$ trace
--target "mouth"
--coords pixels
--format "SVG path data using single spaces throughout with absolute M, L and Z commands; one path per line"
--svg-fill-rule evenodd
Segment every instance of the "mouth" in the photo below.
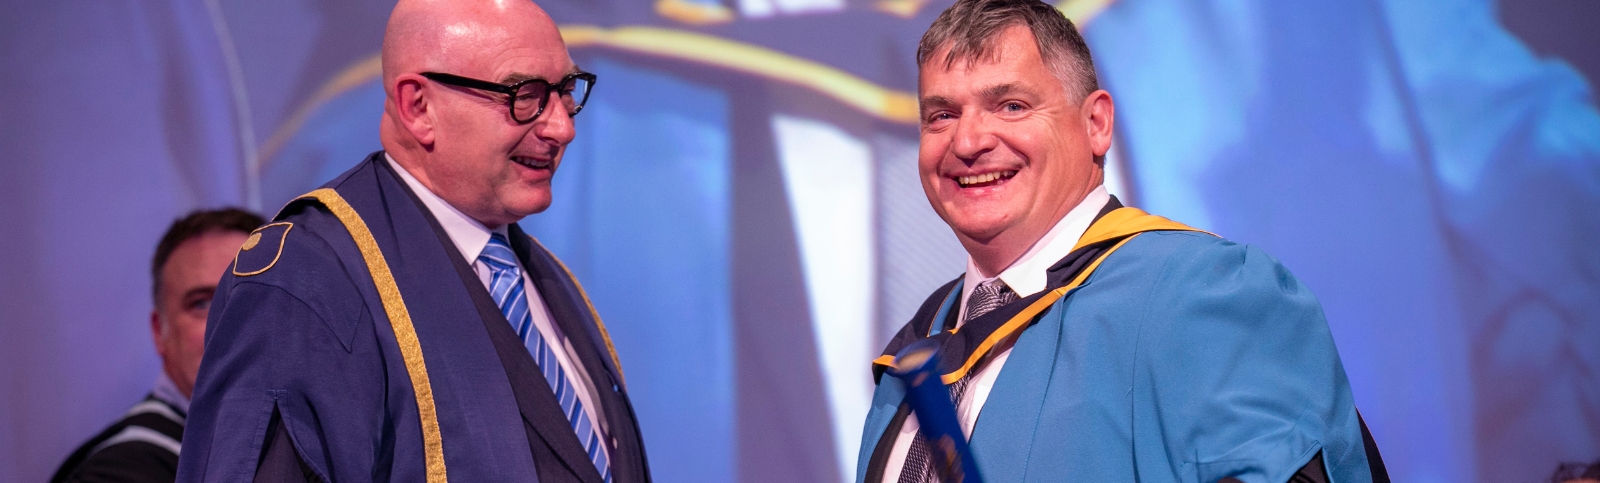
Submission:
M 960 188 L 977 188 L 993 186 L 1001 184 L 1015 176 L 1018 171 L 1014 170 L 1006 170 L 973 175 L 955 177 L 954 179 Z
M 513 163 L 532 169 L 539 170 L 549 170 L 553 165 L 553 160 L 547 159 L 543 160 L 524 156 L 513 156 L 510 158 Z

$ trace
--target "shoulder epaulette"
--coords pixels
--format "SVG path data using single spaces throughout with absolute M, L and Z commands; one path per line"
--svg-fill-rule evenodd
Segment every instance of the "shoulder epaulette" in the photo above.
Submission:
M 265 272 L 273 267 L 281 256 L 286 237 L 293 227 L 293 223 L 285 221 L 265 225 L 252 232 L 246 239 L 236 256 L 232 272 L 236 276 L 244 277 L 258 275 Z

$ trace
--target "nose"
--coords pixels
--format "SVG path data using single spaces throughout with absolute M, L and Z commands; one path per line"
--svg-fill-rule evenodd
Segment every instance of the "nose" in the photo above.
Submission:
M 541 138 L 546 139 L 564 146 L 572 141 L 575 137 L 575 127 L 571 113 L 557 93 L 552 92 L 544 111 L 535 121 L 533 132 Z
M 980 110 L 962 116 L 957 119 L 950 148 L 951 154 L 965 161 L 970 161 L 995 148 L 998 143 L 998 139 L 994 134 L 992 118 Z

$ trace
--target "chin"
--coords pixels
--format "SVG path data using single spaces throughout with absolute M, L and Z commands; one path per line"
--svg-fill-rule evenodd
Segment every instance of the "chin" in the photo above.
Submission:
M 1008 226 L 1003 220 L 991 219 L 965 219 L 957 218 L 949 225 L 961 237 L 982 243 L 987 242 L 1005 231 Z
M 502 204 L 506 211 L 523 216 L 535 214 L 545 211 L 552 203 L 552 194 L 547 183 L 542 186 L 523 186 L 501 198 Z
M 520 216 L 519 218 L 541 213 L 549 208 L 552 204 L 550 198 L 547 194 L 546 196 L 530 200 L 525 200 L 512 206 L 511 211 Z
M 946 204 L 947 210 L 943 213 L 945 221 L 961 236 L 979 241 L 985 241 L 999 235 L 1011 226 L 1018 217 L 1006 207 L 1004 203 L 994 203 L 992 199 L 982 203 L 956 203 Z

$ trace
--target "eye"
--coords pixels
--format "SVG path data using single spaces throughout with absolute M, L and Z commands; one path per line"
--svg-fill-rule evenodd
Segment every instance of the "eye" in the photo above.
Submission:
M 186 302 L 185 306 L 185 310 L 192 311 L 199 311 L 201 312 L 208 311 L 212 301 L 212 296 L 205 296 L 203 297 L 197 297 Z
M 1026 108 L 1021 103 L 1014 101 L 1009 101 L 1004 103 L 1002 109 L 1008 112 L 1018 112 L 1023 110 Z

